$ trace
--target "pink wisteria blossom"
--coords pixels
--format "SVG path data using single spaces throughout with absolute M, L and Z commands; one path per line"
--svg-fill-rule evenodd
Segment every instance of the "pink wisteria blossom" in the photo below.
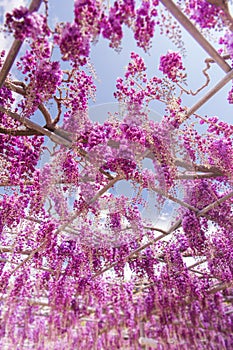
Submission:
M 121 349 L 130 350 L 149 349 L 168 350 L 233 349 L 233 191 L 233 126 L 221 116 L 208 114 L 205 103 L 233 78 L 231 65 L 232 55 L 232 19 L 226 1 L 118 0 L 114 1 L 74 0 L 72 21 L 54 22 L 53 17 L 58 7 L 69 5 L 49 0 L 32 0 L 30 8 L 20 7 L 7 14 L 3 30 L 15 40 L 8 55 L 4 50 L 0 55 L 0 169 L 0 348 L 18 350 L 30 349 L 41 350 L 110 350 Z M 125 64 L 113 86 L 112 101 L 96 108 L 101 87 L 93 56 L 98 41 L 108 43 L 109 49 L 121 55 L 122 46 L 129 44 L 130 50 Z M 199 68 L 205 83 L 194 92 L 190 86 L 183 32 L 176 20 L 180 22 L 209 55 Z M 232 87 L 223 101 L 216 97 L 224 115 L 226 105 L 233 102 Z M 223 78 L 216 86 L 211 72 L 218 66 L 225 72 Z M 148 66 L 148 53 L 153 57 L 153 67 Z M 189 60 L 200 60 L 192 51 Z M 154 109 L 162 114 L 160 118 L 153 116 Z M 218 40 L 211 42 L 211 36 L 217 36 Z M 104 62 L 105 54 L 103 50 L 101 58 Z

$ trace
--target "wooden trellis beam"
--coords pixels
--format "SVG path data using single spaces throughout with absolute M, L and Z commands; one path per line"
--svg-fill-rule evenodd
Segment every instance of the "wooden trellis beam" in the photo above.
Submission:
M 233 79 L 233 70 L 231 70 L 212 88 L 201 98 L 191 107 L 188 110 L 183 121 L 184 121 L 190 116 L 193 114 L 200 108 L 211 98 L 220 90 L 229 82 Z
M 219 54 L 213 47 L 203 36 L 187 17 L 181 12 L 179 8 L 173 1 L 169 0 L 160 0 L 160 1 L 169 11 L 176 19 L 199 44 L 214 60 L 223 70 L 223 71 L 227 73 L 231 70 L 231 68 L 225 60 Z
M 182 220 L 178 219 L 167 231 L 154 239 L 151 240 L 133 251 L 125 258 L 125 262 L 127 262 L 131 257 L 135 256 L 140 252 L 160 240 L 174 232 L 177 229 L 181 226 Z M 223 197 L 216 200 L 210 204 L 205 207 L 196 214 L 198 218 L 199 217 L 204 216 L 207 212 L 214 208 L 218 206 L 225 201 L 233 197 L 233 190 Z M 111 264 L 110 265 L 105 267 L 93 277 L 98 277 L 109 270 L 117 265 L 118 261 L 116 261 Z
M 198 100 L 193 106 L 189 108 L 183 120 L 184 121 L 187 119 L 200 108 L 212 97 L 228 83 L 233 79 L 233 70 L 231 70 L 211 89 L 207 92 L 207 94 Z

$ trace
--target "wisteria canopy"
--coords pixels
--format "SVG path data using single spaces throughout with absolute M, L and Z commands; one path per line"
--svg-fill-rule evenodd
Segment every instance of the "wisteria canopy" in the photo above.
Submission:
M 230 13 L 230 2 L 223 0 L 152 0 L 134 1 L 75 0 L 73 6 L 73 21 L 56 21 L 50 9 L 50 0 L 32 0 L 28 8 L 21 6 L 6 14 L 2 30 L 8 38 L 15 37 L 9 52 L 1 51 L 0 66 L 0 168 L 0 349 L 64 350 L 166 349 L 233 349 L 233 127 L 222 117 L 205 113 L 205 105 L 211 98 L 216 103 L 230 106 L 233 102 L 232 78 L 233 38 L 233 20 Z M 138 48 L 128 57 L 123 75 L 116 80 L 111 103 L 104 106 L 105 118 L 95 106 L 98 77 L 91 56 L 100 42 L 108 43 L 107 51 L 114 51 L 120 56 L 126 33 L 130 34 Z M 194 92 L 189 87 L 189 78 L 185 64 L 185 44 L 182 38 L 183 33 L 195 40 L 206 55 L 198 72 L 204 83 Z M 170 39 L 171 46 L 159 56 L 153 44 L 156 37 Z M 145 57 L 150 54 L 154 61 L 154 75 L 149 75 Z M 212 85 L 212 73 L 219 66 L 222 73 L 222 78 Z M 228 89 L 223 101 L 218 98 L 218 92 L 227 85 Z M 58 1 L 56 6 L 66 6 L 66 1 Z M 164 111 L 158 118 L 157 108 Z M 94 119 L 90 115 L 90 105 L 93 109 Z

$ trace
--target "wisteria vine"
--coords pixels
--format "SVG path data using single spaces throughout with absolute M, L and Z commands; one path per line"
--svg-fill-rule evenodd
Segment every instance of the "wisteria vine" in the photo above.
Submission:
M 21 6 L 6 15 L 4 31 L 24 45 L 12 74 L 8 74 L 0 91 L 0 162 L 1 166 L 0 229 L 0 344 L 2 349 L 60 350 L 65 349 L 159 349 L 231 349 L 233 345 L 233 145 L 233 127 L 216 116 L 199 115 L 196 109 L 192 114 L 185 102 L 186 87 L 188 77 L 182 55 L 179 24 L 171 21 L 169 13 L 163 10 L 172 4 L 185 21 L 199 30 L 218 31 L 218 61 L 233 59 L 233 22 L 227 1 L 214 0 L 160 1 L 144 0 L 140 1 L 128 0 L 124 1 L 74 0 L 73 22 L 50 24 L 49 0 L 44 0 L 38 13 Z M 121 112 L 109 112 L 109 117 L 104 122 L 92 121 L 89 115 L 90 100 L 94 101 L 97 88 L 94 68 L 90 62 L 90 55 L 97 41 L 107 40 L 110 48 L 120 53 L 125 30 L 130 30 L 139 50 L 130 54 L 124 76 L 117 78 L 113 96 Z M 151 77 L 148 71 L 144 54 L 151 51 L 154 36 L 165 34 L 178 46 L 177 51 L 170 49 L 158 58 L 158 68 Z M 151 118 L 150 109 L 153 103 L 164 104 L 164 114 L 160 121 Z M 207 71 L 215 59 L 211 58 L 203 72 L 208 81 L 198 91 L 207 87 L 210 79 Z M 7 54 L 2 50 L 0 61 L 1 75 L 5 68 Z M 231 88 L 226 99 L 232 105 L 233 93 Z M 165 214 L 166 225 L 160 224 Z

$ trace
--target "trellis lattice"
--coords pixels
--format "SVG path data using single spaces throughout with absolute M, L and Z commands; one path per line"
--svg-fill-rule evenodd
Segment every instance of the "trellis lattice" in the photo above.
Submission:
M 197 116 L 198 110 L 233 79 L 233 71 L 228 61 L 229 55 L 222 55 L 210 44 L 182 10 L 179 1 L 159 0 L 159 6 L 168 10 L 171 14 L 208 54 L 208 62 L 215 63 L 225 72 L 223 78 L 190 107 L 183 107 L 176 101 L 178 127 L 165 131 L 158 129 L 163 141 L 157 144 L 149 127 L 165 128 L 164 119 L 159 125 L 150 123 L 137 105 L 126 104 L 126 118 L 122 122 L 113 116 L 104 130 L 88 120 L 84 110 L 69 115 L 72 127 L 60 127 L 60 118 L 64 111 L 65 99 L 69 99 L 60 86 L 51 95 L 57 108 L 57 116 L 53 119 L 45 101 L 39 100 L 36 110 L 28 114 L 24 111 L 31 106 L 23 105 L 22 113 L 1 102 L 0 109 L 8 124 L 1 123 L 0 132 L 17 150 L 11 161 L 13 165 L 19 149 L 33 150 L 20 166 L 24 167 L 38 150 L 37 163 L 42 153 L 41 143 L 36 141 L 28 146 L 28 140 L 41 140 L 44 135 L 50 140 L 48 148 L 43 151 L 48 153 L 51 162 L 38 170 L 32 162 L 33 171 L 22 172 L 22 181 L 14 174 L 7 158 L 11 156 L 10 151 L 1 151 L 2 175 L 0 186 L 4 189 L 2 200 L 0 261 L 2 265 L 1 310 L 1 346 L 5 349 L 166 349 L 230 349 L 233 345 L 232 329 L 233 325 L 232 308 L 233 267 L 231 253 L 226 250 L 232 243 L 233 216 L 232 211 L 232 170 L 219 161 L 214 162 L 202 161 L 202 155 L 194 160 L 181 149 L 176 150 L 173 142 L 179 140 L 179 131 L 193 115 L 200 121 L 220 130 L 214 137 L 223 132 L 227 133 L 225 151 L 229 155 L 232 138 L 232 127 L 224 130 L 226 123 L 211 122 L 204 117 Z M 145 201 L 142 194 L 145 189 L 156 194 L 160 207 L 167 201 L 174 203 L 176 210 L 169 228 L 148 223 L 140 213 Z M 13 43 L 0 71 L 0 87 L 22 97 L 26 101 L 32 98 L 29 91 L 30 83 L 14 80 L 10 73 L 24 40 L 17 38 Z M 132 126 L 144 125 L 147 143 L 142 145 L 134 134 L 131 139 L 127 150 L 122 147 L 121 139 L 115 135 L 125 132 L 124 126 L 130 116 L 141 115 L 142 120 Z M 122 181 L 133 182 L 138 195 L 130 199 L 114 199 L 114 187 Z M 225 24 L 231 32 L 233 22 L 226 1 L 205 1 L 219 8 Z M 154 177 L 146 178 L 144 170 L 140 173 L 140 166 L 144 161 L 150 161 L 160 169 Z M 66 89 L 75 81 L 74 75 L 81 67 L 75 62 L 70 72 L 62 72 L 68 77 L 60 84 L 68 82 Z M 43 0 L 32 0 L 28 13 L 33 13 L 40 8 Z M 98 130 L 106 136 L 112 126 L 115 130 L 112 137 L 106 137 L 98 141 Z M 117 155 L 112 164 L 104 153 L 102 159 L 98 158 L 103 151 Z M 39 111 L 43 117 L 45 126 L 37 122 L 34 116 Z M 127 170 L 132 159 L 137 161 L 138 170 Z M 161 182 L 156 178 L 168 163 L 170 167 L 164 173 Z M 125 275 L 126 266 L 130 267 L 132 275 L 129 281 Z M 191 124 L 189 141 L 196 137 Z M 167 111 L 172 110 L 169 106 L 174 101 L 167 99 Z M 86 148 L 92 136 L 94 147 Z M 164 159 L 162 155 L 170 147 L 171 151 Z M 170 175 L 173 176 L 170 185 L 165 182 Z M 48 2 L 44 1 L 46 12 Z M 12 170 L 12 178 L 7 175 Z M 115 165 L 120 158 L 120 165 Z M 185 193 L 180 195 L 181 188 Z

